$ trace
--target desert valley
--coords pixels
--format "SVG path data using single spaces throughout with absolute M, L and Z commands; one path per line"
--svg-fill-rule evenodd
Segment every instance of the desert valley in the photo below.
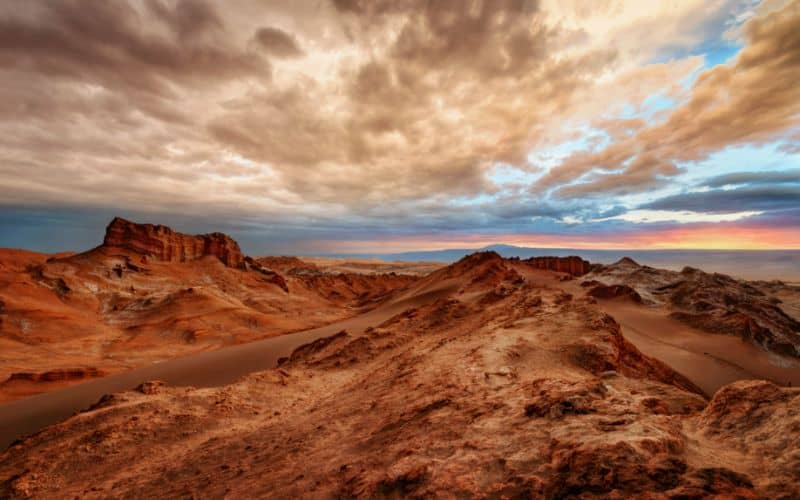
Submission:
M 5 250 L 2 256 L 2 348 L 0 494 L 9 497 L 251 496 L 298 497 L 453 496 L 522 497 L 609 496 L 787 498 L 800 494 L 800 458 L 795 439 L 800 428 L 800 330 L 800 288 L 777 281 L 748 282 L 691 268 L 679 272 L 658 270 L 624 259 L 612 265 L 596 265 L 577 257 L 514 259 L 480 251 L 449 265 L 244 256 L 235 241 L 219 233 L 195 236 L 115 218 L 109 225 L 102 245 L 83 253 L 51 255 Z

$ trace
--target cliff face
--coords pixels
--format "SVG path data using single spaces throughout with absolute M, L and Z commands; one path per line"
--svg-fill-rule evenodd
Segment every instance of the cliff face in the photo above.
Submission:
M 567 257 L 533 257 L 523 261 L 535 268 L 567 273 L 573 276 L 581 276 L 591 271 L 591 264 L 579 257 L 575 256 Z
M 166 226 L 147 224 L 139 224 L 117 217 L 107 227 L 103 245 L 124 248 L 152 257 L 160 261 L 173 262 L 182 262 L 194 260 L 209 255 L 215 256 L 227 266 L 234 267 L 242 263 L 244 258 L 242 253 L 236 241 L 222 233 L 213 233 L 202 235 L 188 235 L 176 232 Z

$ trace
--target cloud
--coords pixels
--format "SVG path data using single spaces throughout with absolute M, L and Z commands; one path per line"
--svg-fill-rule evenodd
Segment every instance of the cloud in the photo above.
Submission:
M 224 23 L 216 11 L 205 1 L 181 0 L 172 8 L 162 0 L 148 0 L 146 3 L 150 11 L 169 26 L 178 36 L 180 40 L 186 41 L 198 38 L 209 32 L 219 32 L 224 30 Z
M 485 175 L 493 162 L 524 163 L 536 127 L 568 105 L 572 95 L 615 58 L 611 50 L 594 51 L 574 59 L 558 60 L 548 51 L 548 42 L 558 31 L 543 24 L 536 2 L 522 1 L 475 2 L 468 10 L 459 2 L 337 2 L 352 44 L 360 48 L 354 60 L 339 67 L 340 79 L 332 83 L 303 79 L 286 88 L 272 87 L 243 99 L 234 109 L 209 125 L 214 138 L 245 156 L 273 166 L 290 189 L 303 192 L 306 197 L 360 208 L 391 200 L 425 199 L 444 192 L 456 197 L 474 195 L 492 189 Z
M 556 197 L 571 198 L 601 193 L 605 196 L 612 195 L 626 195 L 660 187 L 666 184 L 666 178 L 677 175 L 681 170 L 672 162 L 663 160 L 647 153 L 636 156 L 621 172 L 593 172 L 582 178 L 581 182 L 565 186 L 556 191 Z
M 726 21 L 738 12 L 728 0 L 689 0 L 665 7 L 633 2 L 490 1 L 350 0 L 307 2 L 267 2 L 243 0 L 230 4 L 183 0 L 60 1 L 31 0 L 0 5 L 0 205 L 56 212 L 66 209 L 192 217 L 224 228 L 238 220 L 265 234 L 301 240 L 314 236 L 480 230 L 488 233 L 562 229 L 564 220 L 588 220 L 622 212 L 641 191 L 672 187 L 691 161 L 730 144 L 784 138 L 796 119 L 796 59 L 793 9 L 758 11 L 741 30 L 746 46 L 733 66 L 698 73 L 703 55 L 687 56 L 697 45 L 729 28 Z M 674 104 L 678 109 L 649 109 L 652 95 Z M 692 88 L 683 82 L 698 74 Z M 501 164 L 507 175 L 494 175 Z
M 777 186 L 768 186 L 747 187 L 735 189 L 693 192 L 669 196 L 644 205 L 639 208 L 658 210 L 685 210 L 718 214 L 719 213 L 731 213 L 743 211 L 773 211 L 791 209 L 797 209 L 800 204 L 800 186 Z
M 800 5 L 791 2 L 783 8 L 751 19 L 742 27 L 746 44 L 733 64 L 717 66 L 701 72 L 694 83 L 688 101 L 670 113 L 665 121 L 639 130 L 629 137 L 621 139 L 600 151 L 576 153 L 539 180 L 536 187 L 541 190 L 554 189 L 563 196 L 575 196 L 604 191 L 610 183 L 632 183 L 642 189 L 651 188 L 660 178 L 674 176 L 680 171 L 668 165 L 677 162 L 693 162 L 705 159 L 713 152 L 734 145 L 764 143 L 780 139 L 799 125 L 800 105 L 800 55 Z M 594 177 L 578 187 L 563 187 L 562 183 L 569 179 L 580 179 L 588 174 Z
M 719 187 L 741 185 L 778 184 L 800 184 L 800 168 L 795 170 L 750 172 L 737 172 L 713 177 L 702 182 L 701 186 L 715 187 Z
M 285 58 L 299 57 L 304 54 L 293 37 L 289 34 L 279 29 L 271 27 L 258 28 L 253 38 L 267 53 L 276 57 Z
M 0 60 L 6 68 L 15 68 L 56 79 L 68 79 L 139 92 L 149 92 L 165 97 L 174 95 L 170 82 L 197 85 L 249 74 L 263 75 L 268 68 L 258 54 L 247 52 L 233 45 L 225 35 L 223 22 L 208 3 L 183 0 L 171 7 L 159 1 L 148 1 L 140 10 L 125 2 L 83 1 L 68 1 L 61 2 L 27 2 L 22 6 L 7 5 L 0 20 Z
M 748 211 L 718 214 L 697 212 L 686 210 L 675 211 L 667 210 L 632 210 L 625 213 L 604 219 L 597 220 L 620 220 L 638 223 L 676 222 L 681 224 L 705 222 L 728 222 L 741 220 L 761 214 L 763 212 L 752 211 Z

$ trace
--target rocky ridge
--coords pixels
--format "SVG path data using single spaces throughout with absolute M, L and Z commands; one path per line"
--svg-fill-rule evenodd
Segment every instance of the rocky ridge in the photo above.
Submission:
M 123 248 L 139 253 L 162 262 L 183 262 L 195 260 L 207 256 L 215 256 L 228 267 L 235 267 L 241 264 L 244 258 L 237 242 L 225 234 L 216 232 L 202 235 L 188 235 L 174 231 L 170 228 L 162 225 L 144 224 L 135 223 L 116 216 L 107 227 L 104 239 L 103 246 Z

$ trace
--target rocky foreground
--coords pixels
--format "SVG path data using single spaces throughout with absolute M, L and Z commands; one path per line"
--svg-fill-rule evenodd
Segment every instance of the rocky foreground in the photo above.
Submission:
M 14 444 L 0 455 L 0 497 L 148 497 L 159 496 L 317 498 L 427 497 L 552 498 L 798 498 L 800 494 L 800 389 L 780 387 L 765 381 L 741 381 L 725 386 L 708 400 L 695 384 L 665 364 L 644 355 L 624 337 L 616 320 L 604 313 L 587 287 L 564 287 L 574 275 L 543 269 L 532 263 L 481 252 L 415 281 L 395 297 L 408 305 L 403 311 L 361 332 L 343 331 L 297 348 L 273 369 L 249 375 L 231 386 L 207 389 L 175 388 L 151 381 L 132 391 L 106 396 L 90 409 Z

